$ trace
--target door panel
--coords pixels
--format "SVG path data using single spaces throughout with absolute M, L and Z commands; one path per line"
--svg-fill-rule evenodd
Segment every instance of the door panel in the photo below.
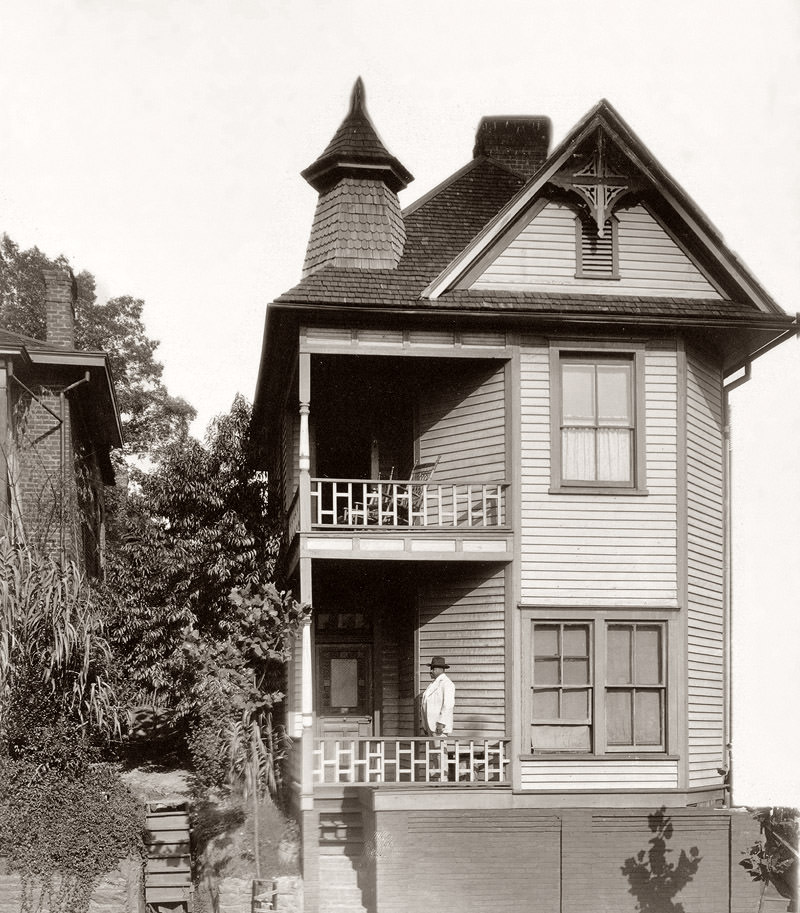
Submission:
M 371 660 L 371 644 L 318 644 L 316 652 L 316 680 L 318 684 L 317 704 L 320 733 L 324 737 L 349 738 L 368 737 L 373 734 L 373 690 Z

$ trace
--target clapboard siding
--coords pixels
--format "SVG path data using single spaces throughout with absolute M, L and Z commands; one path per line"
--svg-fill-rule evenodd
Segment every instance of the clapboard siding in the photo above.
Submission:
M 505 734 L 505 623 L 504 576 L 502 568 L 467 568 L 443 568 L 437 578 L 421 587 L 419 596 L 418 643 L 420 680 L 424 688 L 428 679 L 428 663 L 434 654 L 444 655 L 451 667 L 450 673 L 456 685 L 455 731 L 460 738 L 498 737 Z
M 521 477 L 522 597 L 530 605 L 618 605 L 675 604 L 677 600 L 677 359 L 675 351 L 648 349 L 645 353 L 646 497 L 622 494 L 606 495 L 566 495 L 550 493 L 550 365 L 547 347 L 526 346 L 521 355 Z
M 405 647 L 410 636 L 404 624 L 388 623 L 382 624 L 382 650 L 381 659 L 382 693 L 381 707 L 382 715 L 380 736 L 389 737 L 412 737 L 420 734 L 415 731 L 413 679 L 413 654 Z
M 720 298 L 719 294 L 700 270 L 647 210 L 640 205 L 618 211 L 618 256 L 619 280 L 576 278 L 576 253 L 575 212 L 565 205 L 550 202 L 532 219 L 472 284 L 475 289 L 534 290 L 623 295 L 675 295 L 692 298 Z
M 418 410 L 419 460 L 424 461 L 440 458 L 432 481 L 457 483 L 462 481 L 500 482 L 505 480 L 505 440 L 504 367 L 496 363 L 488 366 L 484 364 L 459 366 L 451 375 L 439 377 L 421 391 Z
M 673 760 L 627 760 L 589 761 L 577 759 L 552 761 L 544 760 L 522 760 L 521 765 L 521 789 L 533 790 L 562 791 L 612 789 L 672 789 L 678 786 L 677 762 Z
M 689 781 L 690 787 L 718 784 L 721 778 L 717 771 L 724 763 L 724 711 L 723 504 L 722 380 L 720 370 L 690 350 L 687 354 L 687 529 L 688 657 L 687 661 Z

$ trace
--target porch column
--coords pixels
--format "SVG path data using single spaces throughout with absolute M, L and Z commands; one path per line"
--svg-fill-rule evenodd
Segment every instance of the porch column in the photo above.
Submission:
M 304 809 L 313 808 L 313 789 L 314 712 L 313 699 L 313 657 L 311 617 L 305 617 L 301 633 L 301 701 L 302 737 L 302 804 Z M 304 602 L 310 603 L 312 599 L 312 584 L 311 559 L 303 556 L 300 560 L 300 581 L 302 598 Z
M 302 352 L 299 356 L 298 370 L 299 382 L 299 412 L 300 418 L 299 441 L 299 482 L 300 532 L 308 532 L 311 528 L 310 443 L 309 423 L 311 383 L 310 368 L 310 354 Z

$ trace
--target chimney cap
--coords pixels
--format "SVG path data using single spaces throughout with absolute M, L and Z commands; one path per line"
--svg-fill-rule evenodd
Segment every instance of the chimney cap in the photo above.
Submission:
M 349 110 L 344 120 L 323 152 L 314 163 L 300 173 L 318 192 L 323 192 L 345 176 L 376 179 L 381 180 L 395 192 L 405 188 L 413 179 L 413 175 L 393 156 L 389 153 L 379 136 L 366 110 L 364 82 L 359 75 L 352 90 Z

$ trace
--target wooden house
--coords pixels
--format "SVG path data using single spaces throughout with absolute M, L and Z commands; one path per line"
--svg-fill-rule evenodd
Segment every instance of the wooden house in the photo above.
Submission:
M 288 684 L 289 779 L 302 830 L 306 910 L 439 911 L 536 909 L 539 913 L 637 909 L 638 892 L 659 884 L 694 911 L 733 911 L 751 888 L 735 861 L 747 821 L 727 807 L 730 769 L 727 394 L 749 371 L 751 361 L 798 329 L 724 243 L 721 235 L 606 100 L 597 104 L 553 150 L 545 117 L 488 117 L 480 121 L 471 161 L 403 211 L 396 198 L 412 176 L 381 142 L 367 114 L 359 80 L 347 116 L 325 151 L 303 174 L 319 195 L 301 281 L 269 306 L 253 420 L 284 515 L 282 565 L 285 585 L 314 609 L 296 645 Z M 446 657 L 456 689 L 454 733 L 442 742 L 421 735 L 418 700 L 434 653 Z M 447 782 L 434 778 L 443 763 Z

